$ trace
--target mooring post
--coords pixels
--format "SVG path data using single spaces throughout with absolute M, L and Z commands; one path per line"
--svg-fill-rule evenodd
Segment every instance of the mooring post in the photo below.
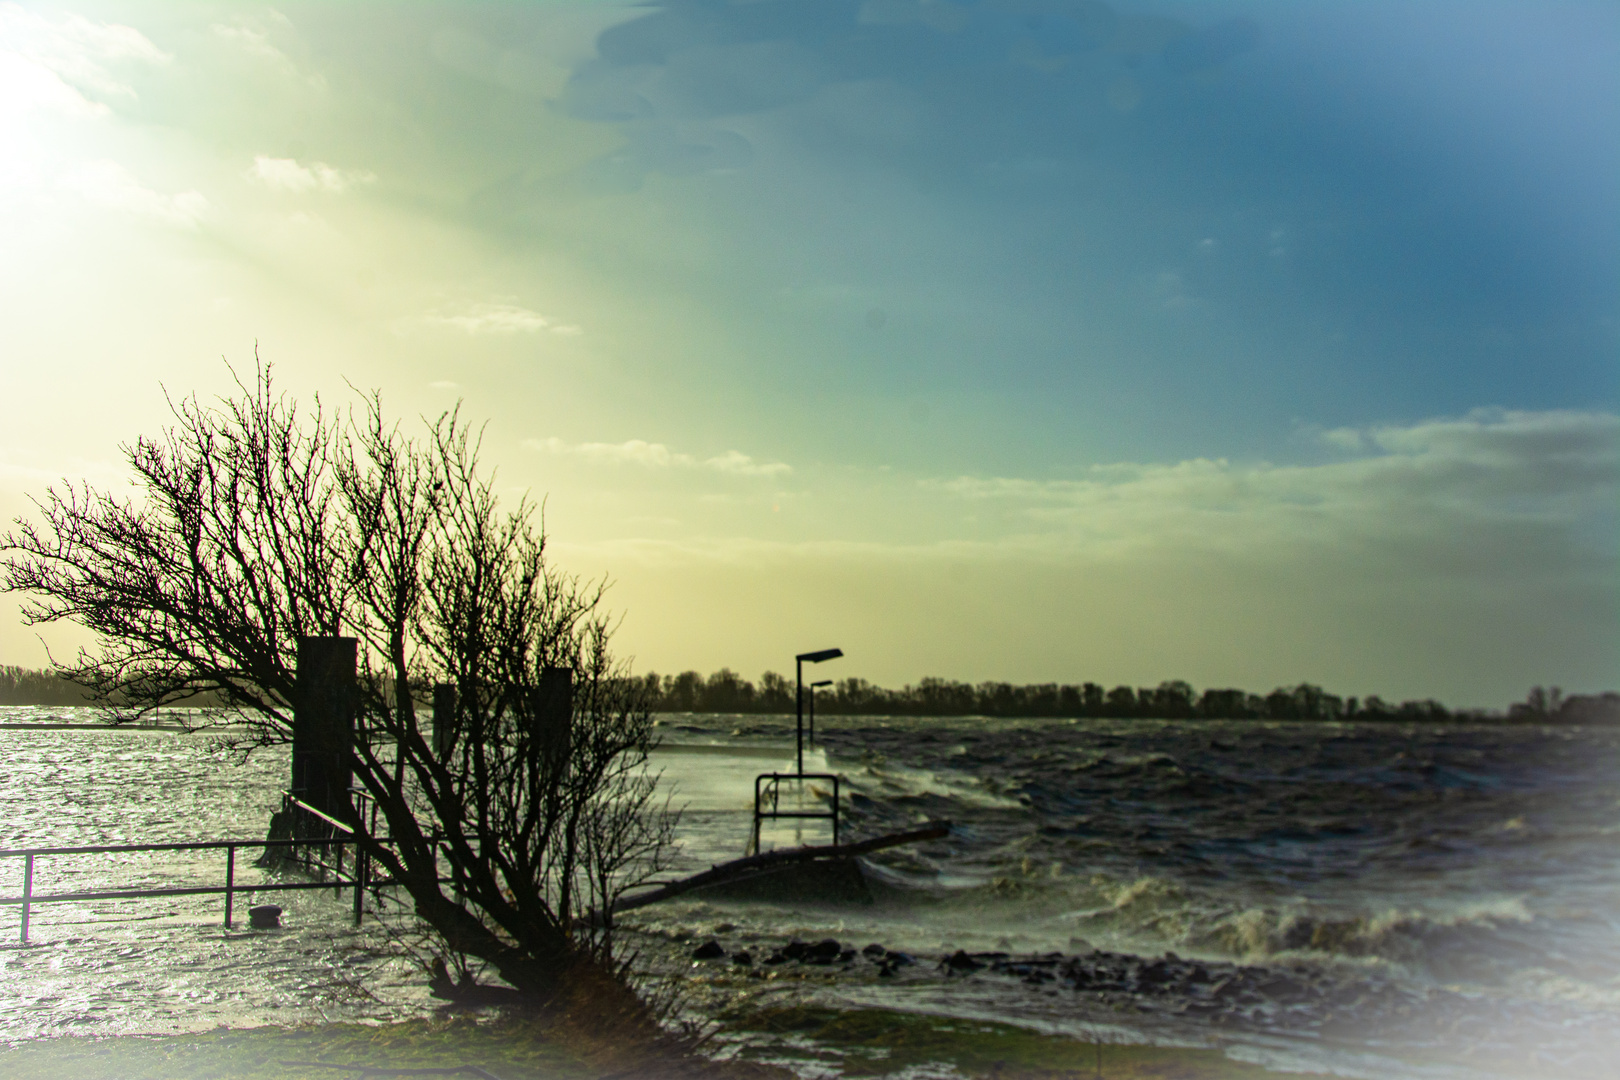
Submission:
M 432 746 L 435 758 L 443 763 L 448 757 L 453 745 L 454 723 L 458 702 L 457 686 L 448 682 L 434 685 L 432 721 Z
M 556 763 L 556 775 L 560 776 L 568 761 L 571 749 L 572 695 L 572 668 L 544 667 L 535 694 L 535 737 L 541 751 L 548 760 Z
M 355 725 L 357 638 L 304 636 L 299 638 L 295 687 L 291 789 L 304 801 L 338 820 L 354 820 L 349 793 Z M 320 836 L 330 835 L 330 826 L 318 830 Z

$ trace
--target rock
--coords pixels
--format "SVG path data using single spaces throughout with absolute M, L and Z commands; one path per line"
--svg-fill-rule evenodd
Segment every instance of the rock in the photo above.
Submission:
M 696 960 L 705 960 L 722 958 L 727 954 L 717 941 L 711 940 L 695 949 L 692 954 L 692 958 Z
M 279 920 L 283 910 L 280 906 L 272 904 L 264 904 L 251 907 L 248 912 L 250 928 L 261 929 L 278 928 L 280 924 Z
M 836 961 L 843 950 L 841 944 L 835 939 L 828 938 L 818 942 L 805 950 L 804 961 L 811 963 L 830 963 Z
M 884 956 L 887 951 L 883 945 L 872 943 L 861 950 L 862 954 L 870 958 L 878 958 Z
M 787 962 L 789 958 L 781 951 L 775 951 L 762 962 L 769 966 L 779 965 Z
M 901 952 L 891 950 L 884 953 L 884 962 L 889 965 L 895 967 L 907 966 L 915 963 L 915 959 L 908 954 Z
M 837 958 L 840 963 L 848 963 L 852 962 L 857 954 L 855 949 L 845 949 L 840 952 Z
M 790 960 L 802 960 L 809 948 L 807 944 L 795 938 L 780 950 L 781 955 Z
M 958 951 L 940 962 L 941 966 L 946 968 L 950 971 L 959 973 L 981 969 L 984 965 L 979 962 L 962 950 Z
M 714 926 L 712 932 L 717 935 L 732 933 L 736 930 L 736 925 L 728 922 L 723 922 Z
M 1146 986 L 1153 986 L 1162 984 L 1170 980 L 1169 966 L 1162 961 L 1153 961 L 1143 966 L 1138 973 L 1139 982 Z
M 750 966 L 754 963 L 750 952 L 743 950 L 733 955 L 732 959 L 734 964 L 746 966 Z

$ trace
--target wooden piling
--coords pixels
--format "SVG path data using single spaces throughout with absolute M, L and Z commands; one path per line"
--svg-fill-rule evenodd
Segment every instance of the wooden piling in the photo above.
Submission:
M 457 686 L 450 683 L 440 683 L 434 685 L 432 709 L 432 746 L 435 758 L 441 762 L 447 759 L 453 747 L 455 718 L 458 702 Z
M 305 637 L 299 639 L 295 688 L 291 790 L 305 802 L 331 816 L 346 821 L 354 820 L 349 794 L 355 726 L 357 639 L 350 637 Z
M 571 749 L 572 705 L 572 668 L 546 667 L 542 671 L 538 686 L 535 691 L 534 717 L 536 726 L 535 735 L 537 745 L 547 760 L 558 764 L 558 773 L 568 761 Z

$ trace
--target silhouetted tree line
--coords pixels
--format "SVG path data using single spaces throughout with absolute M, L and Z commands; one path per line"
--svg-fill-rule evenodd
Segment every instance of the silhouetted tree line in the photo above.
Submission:
M 69 706 L 88 706 L 95 704 L 86 688 L 59 675 L 54 671 L 29 669 L 14 665 L 0 665 L 0 705 Z M 215 694 L 197 694 L 187 698 L 175 700 L 174 704 L 187 707 L 211 707 L 221 704 Z
M 1524 702 L 1512 704 L 1505 713 L 1473 709 L 1452 710 L 1434 699 L 1388 702 L 1377 696 L 1345 698 L 1308 683 L 1278 688 L 1264 696 L 1230 688 L 1198 691 L 1182 680 L 1167 681 L 1154 688 L 1115 687 L 1108 690 L 1096 683 L 1015 685 L 1003 682 L 965 683 L 929 677 L 895 691 L 876 686 L 863 679 L 847 678 L 817 692 L 815 711 L 825 715 L 983 716 L 1030 718 L 1097 718 L 1330 720 L 1393 721 L 1502 720 L 1524 723 L 1620 723 L 1620 692 L 1565 696 L 1558 687 L 1534 687 Z M 653 711 L 767 714 L 794 712 L 794 680 L 772 671 L 763 674 L 757 685 L 726 667 L 706 677 L 695 671 L 663 676 L 652 673 L 637 677 L 653 700 Z M 84 689 L 51 672 L 0 665 L 0 705 L 88 705 Z M 183 704 L 205 706 L 215 702 L 199 697 Z
M 46 705 L 81 706 L 90 704 L 86 690 L 81 686 L 61 678 L 52 671 L 33 670 L 13 665 L 2 665 L 0 669 L 0 705 Z
M 1178 679 L 1150 687 L 1117 686 L 1109 690 L 1096 683 L 1015 685 L 1003 682 L 965 683 L 929 677 L 897 690 L 876 686 L 861 678 L 846 678 L 816 693 L 816 712 L 828 715 L 982 716 L 1032 718 L 1100 718 L 1330 720 L 1384 721 L 1509 720 L 1523 722 L 1620 722 L 1620 693 L 1564 697 L 1556 690 L 1534 689 L 1525 703 L 1513 705 L 1506 713 L 1480 710 L 1453 710 L 1433 699 L 1388 702 L 1377 696 L 1341 697 L 1309 683 L 1277 688 L 1265 696 L 1227 687 L 1199 690 Z M 697 672 L 641 676 L 658 712 L 793 713 L 795 681 L 775 672 L 765 672 L 757 685 L 725 667 L 706 677 Z

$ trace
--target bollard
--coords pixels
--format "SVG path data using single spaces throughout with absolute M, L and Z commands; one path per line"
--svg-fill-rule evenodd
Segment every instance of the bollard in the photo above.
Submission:
M 538 748 L 548 761 L 555 763 L 556 775 L 560 776 L 569 758 L 571 746 L 572 706 L 572 668 L 545 667 L 534 694 L 535 739 Z
M 291 790 L 310 805 L 339 820 L 353 820 L 348 793 L 352 778 L 352 750 L 355 734 L 357 639 L 350 637 L 306 637 L 299 637 L 295 689 Z M 329 835 L 329 828 L 316 829 L 318 836 Z M 305 820 L 306 829 L 314 824 Z
M 435 758 L 443 763 L 449 757 L 453 743 L 455 713 L 458 705 L 457 687 L 453 684 L 441 683 L 434 686 L 432 720 L 432 746 Z

